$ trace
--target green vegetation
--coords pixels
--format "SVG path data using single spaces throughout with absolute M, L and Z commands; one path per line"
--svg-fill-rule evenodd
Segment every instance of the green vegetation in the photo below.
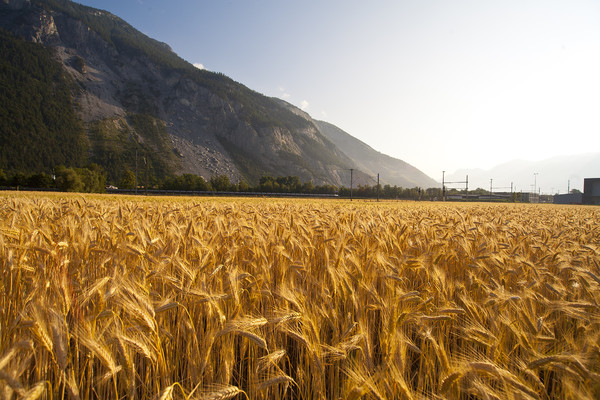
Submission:
M 60 165 L 55 168 L 55 174 L 51 175 L 44 173 L 36 173 L 29 175 L 19 172 L 7 176 L 1 169 L 0 171 L 0 186 L 4 187 L 42 189 L 56 189 L 67 192 L 77 192 L 100 193 L 105 192 L 106 180 L 105 174 L 102 168 L 96 164 L 91 164 L 83 168 L 73 168 Z
M 0 144 L 0 168 L 10 172 L 36 173 L 49 172 L 58 165 L 83 166 L 86 162 L 88 145 L 82 124 L 74 110 L 71 96 L 74 86 L 63 71 L 62 65 L 53 59 L 51 50 L 15 37 L 0 28 L 0 122 Z
M 190 192 L 223 192 L 240 193 L 244 192 L 288 194 L 336 194 L 344 198 L 368 199 L 409 200 L 438 201 L 443 199 L 442 188 L 407 188 L 388 185 L 358 185 L 352 188 L 329 185 L 315 185 L 310 181 L 302 182 L 298 176 L 276 176 L 262 175 L 255 186 L 251 186 L 243 179 L 234 184 L 227 175 L 215 175 L 206 180 L 200 176 L 192 174 L 172 175 L 158 180 L 154 175 L 151 186 L 146 184 L 144 171 L 140 168 L 137 177 L 137 189 L 142 189 Z M 84 168 L 66 168 L 62 166 L 57 167 L 55 180 L 49 175 L 42 173 L 28 175 L 20 172 L 9 174 L 0 169 L 0 187 L 55 189 L 71 192 L 104 192 L 107 182 L 107 173 L 101 165 L 91 164 Z M 455 189 L 448 189 L 445 194 L 447 201 L 529 202 L 515 192 L 512 196 L 489 198 L 490 193 L 484 189 L 479 188 L 466 192 Z M 136 176 L 134 171 L 125 168 L 117 188 L 132 190 L 136 188 Z M 458 198 L 467 194 L 467 198 Z
M 314 186 L 311 181 L 302 183 L 299 177 L 295 176 L 281 176 L 276 178 L 267 175 L 263 176 L 259 179 L 259 183 L 255 186 L 249 186 L 243 179 L 236 183 L 231 183 L 229 179 L 226 175 L 217 175 L 210 178 L 208 183 L 201 177 L 191 174 L 183 174 L 183 175 L 167 179 L 159 188 L 166 190 L 193 191 L 245 192 L 280 193 L 292 193 L 311 194 L 315 193 L 326 194 L 332 194 L 336 193 L 338 189 L 333 185 Z
M 136 187 L 137 180 L 134 172 L 130 170 L 126 170 L 123 175 L 120 181 L 119 182 L 119 187 L 122 189 L 135 189 Z
M 161 186 L 162 189 L 169 190 L 198 191 L 208 191 L 210 188 L 207 182 L 202 177 L 192 174 L 185 174 L 178 176 L 167 179 Z
M 440 188 L 432 188 L 424 189 L 416 187 L 412 188 L 405 188 L 388 185 L 383 186 L 379 185 L 379 189 L 377 185 L 359 185 L 352 190 L 352 196 L 358 198 L 374 198 L 379 197 L 385 199 L 426 200 L 432 200 L 441 197 L 442 192 Z M 346 197 L 350 197 L 350 188 L 343 187 L 339 191 L 340 196 Z
M 235 188 L 233 188 L 227 175 L 216 175 L 210 178 L 210 184 L 214 191 L 220 191 L 235 190 Z
M 157 106 L 159 93 L 157 93 L 150 88 L 144 87 L 137 81 L 126 81 L 118 94 L 121 102 L 126 109 L 131 113 L 136 113 L 148 115 L 158 115 L 158 108 Z
M 227 175 L 214 175 L 207 181 L 203 177 L 192 174 L 184 174 L 176 176 L 170 176 L 158 181 L 153 177 L 152 185 L 146 185 L 144 173 L 140 168 L 137 177 L 137 189 L 147 188 L 152 189 L 195 192 L 243 192 L 317 194 L 338 194 L 342 197 L 350 197 L 350 188 L 330 185 L 315 185 L 310 181 L 302 182 L 298 176 L 283 176 L 275 177 L 268 175 L 263 175 L 255 186 L 251 186 L 243 179 L 233 184 Z M 0 169 L 0 186 L 39 188 L 55 188 L 63 191 L 76 192 L 104 192 L 107 181 L 107 173 L 100 165 L 92 164 L 84 168 L 67 168 L 60 166 L 56 168 L 56 180 L 52 179 L 49 175 L 41 174 L 26 175 L 22 173 L 18 173 L 8 176 Z M 404 188 L 396 186 L 385 185 L 379 188 L 379 198 L 386 199 L 433 200 L 441 199 L 442 191 L 438 188 Z M 356 198 L 374 198 L 378 196 L 377 186 L 360 185 L 353 188 L 352 195 Z M 133 170 L 125 169 L 118 184 L 119 189 L 136 189 L 136 176 Z
M 149 115 L 143 114 L 131 114 L 127 119 L 119 118 L 96 121 L 90 125 L 89 131 L 92 148 L 92 161 L 98 164 L 106 171 L 108 183 L 117 184 L 137 169 L 138 173 L 138 183 L 143 186 L 154 187 L 168 178 L 173 176 L 176 169 L 177 159 L 171 148 L 166 129 L 163 122 Z

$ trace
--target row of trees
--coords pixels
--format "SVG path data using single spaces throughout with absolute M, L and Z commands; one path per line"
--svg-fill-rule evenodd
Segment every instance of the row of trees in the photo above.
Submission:
M 260 178 L 258 185 L 252 186 L 243 180 L 241 180 L 236 183 L 232 183 L 227 175 L 218 175 L 211 177 L 208 182 L 199 176 L 191 174 L 184 174 L 166 180 L 159 188 L 169 190 L 199 191 L 240 192 L 286 193 L 319 194 L 333 194 L 337 193 L 338 188 L 331 185 L 321 185 L 315 186 L 311 181 L 302 183 L 299 177 L 295 176 L 284 176 L 280 177 L 264 176 Z
M 240 192 L 319 194 L 336 194 L 341 197 L 422 200 L 440 200 L 443 196 L 442 188 L 430 188 L 424 189 L 417 187 L 409 188 L 387 185 L 361 185 L 352 188 L 329 185 L 314 185 L 311 181 L 303 182 L 296 176 L 284 176 L 278 177 L 262 176 L 257 185 L 252 186 L 243 180 L 233 183 L 227 175 L 216 175 L 207 180 L 200 176 L 192 174 L 184 174 L 168 177 L 161 181 L 150 185 L 149 189 L 169 190 L 199 192 Z M 79 192 L 90 192 L 101 193 L 105 191 L 107 181 L 105 172 L 102 167 L 96 164 L 91 164 L 84 168 L 69 168 L 62 166 L 57 167 L 52 175 L 44 173 L 37 173 L 29 175 L 22 173 L 15 173 L 9 176 L 0 169 L 0 186 L 17 188 L 22 187 L 44 189 L 57 189 L 62 191 Z M 143 176 L 136 177 L 134 171 L 127 170 L 123 173 L 123 177 L 118 183 L 118 188 L 132 190 L 137 188 L 144 191 L 144 181 Z M 486 195 L 490 193 L 483 189 L 470 190 L 468 195 Z M 446 190 L 445 196 L 450 196 L 465 193 L 454 189 Z
M 75 168 L 60 166 L 56 167 L 52 175 L 45 173 L 36 173 L 28 175 L 20 172 L 8 176 L 0 169 L 0 186 L 17 188 L 22 187 L 41 189 L 57 189 L 62 191 L 75 192 L 83 192 L 100 193 L 105 192 L 106 181 L 106 177 L 102 168 L 95 164 L 91 164 L 84 168 Z
M 184 174 L 167 178 L 149 189 L 171 190 L 197 192 L 251 192 L 274 193 L 327 194 L 337 194 L 342 197 L 351 197 L 351 188 L 328 185 L 314 185 L 311 181 L 303 182 L 296 176 L 285 176 L 279 177 L 265 176 L 261 177 L 257 185 L 252 186 L 243 180 L 232 182 L 227 175 L 216 175 L 207 180 L 200 176 L 192 174 Z M 0 169 L 0 186 L 17 188 L 22 187 L 45 189 L 54 189 L 73 192 L 93 192 L 98 193 L 105 192 L 106 184 L 106 175 L 102 168 L 96 164 L 91 164 L 84 168 L 69 168 L 62 166 L 57 167 L 52 175 L 44 173 L 37 173 L 29 175 L 18 173 L 8 176 Z M 405 188 L 387 185 L 382 187 L 362 185 L 352 189 L 352 196 L 358 198 L 370 198 L 426 200 L 433 200 L 441 197 L 441 188 L 431 188 L 424 190 L 420 188 Z M 126 170 L 118 184 L 119 189 L 144 189 L 143 179 L 136 179 L 134 171 Z
M 419 200 L 420 199 L 432 199 L 440 195 L 441 191 L 440 189 L 432 188 L 425 190 L 417 187 L 413 188 L 405 188 L 388 185 L 383 186 L 379 185 L 379 187 L 376 185 L 371 186 L 367 185 L 360 185 L 352 189 L 352 195 L 350 192 L 350 188 L 342 187 L 339 191 L 339 196 L 348 197 L 367 198 L 403 199 Z

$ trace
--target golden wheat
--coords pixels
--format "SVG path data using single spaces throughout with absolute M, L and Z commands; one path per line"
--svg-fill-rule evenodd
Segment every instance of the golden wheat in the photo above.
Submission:
M 390 203 L 298 200 L 155 198 L 1 193 L 0 197 L 0 398 L 97 398 L 274 399 L 293 398 L 489 398 L 592 399 L 600 397 L 600 214 L 599 208 L 508 204 Z

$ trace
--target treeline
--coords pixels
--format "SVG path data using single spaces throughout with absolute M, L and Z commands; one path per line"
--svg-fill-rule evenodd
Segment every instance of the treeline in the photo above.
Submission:
M 279 177 L 263 176 L 257 185 L 251 186 L 243 180 L 233 183 L 227 175 L 216 175 L 207 180 L 200 176 L 192 174 L 185 174 L 167 178 L 161 182 L 147 187 L 151 189 L 198 192 L 257 192 L 280 193 L 308 193 L 333 194 L 337 192 L 337 187 L 330 185 L 320 185 L 316 186 L 309 182 L 302 183 L 299 178 L 295 176 Z M 55 189 L 71 192 L 88 192 L 101 193 L 106 191 L 107 185 L 106 174 L 102 167 L 96 164 L 91 164 L 84 168 L 69 168 L 62 166 L 57 167 L 53 174 L 41 173 L 28 174 L 20 172 L 9 174 L 0 169 L 0 187 L 43 189 Z M 118 185 L 119 189 L 133 189 L 137 188 L 141 190 L 145 188 L 143 175 L 137 177 L 133 171 L 126 170 Z
M 84 168 L 77 168 L 60 166 L 56 167 L 53 174 L 41 173 L 26 174 L 19 172 L 8 175 L 2 170 L 0 170 L 0 187 L 21 188 L 19 187 L 39 189 L 57 189 L 61 191 L 74 192 L 105 193 L 106 183 L 106 176 L 102 168 L 96 164 L 92 164 Z
M 338 194 L 343 197 L 370 198 L 395 199 L 418 200 L 436 200 L 441 198 L 442 194 L 441 188 L 429 188 L 425 189 L 417 187 L 409 188 L 405 188 L 394 185 L 394 187 L 388 184 L 383 186 L 381 185 L 360 185 L 352 189 L 345 187 L 340 188 Z
M 227 175 L 216 175 L 207 180 L 200 176 L 192 174 L 184 174 L 177 176 L 168 177 L 161 182 L 152 184 L 148 189 L 199 192 L 240 192 L 319 194 L 336 194 L 341 197 L 395 199 L 424 200 L 440 200 L 443 192 L 438 188 L 404 188 L 390 185 L 378 186 L 361 185 L 351 189 L 347 187 L 339 187 L 332 185 L 314 185 L 311 181 L 303 182 L 296 176 L 284 176 L 280 177 L 262 176 L 257 185 L 251 185 L 242 180 L 233 183 Z M 52 175 L 45 173 L 37 173 L 28 175 L 20 172 L 9 175 L 0 170 L 0 186 L 5 187 L 19 188 L 56 189 L 61 191 L 102 193 L 106 191 L 107 185 L 106 173 L 98 164 L 91 164 L 84 168 L 69 168 L 62 166 L 57 167 Z M 118 185 L 118 189 L 145 189 L 143 176 L 136 176 L 134 172 L 127 169 Z
M 166 190 L 199 191 L 240 192 L 286 193 L 317 194 L 337 194 L 338 188 L 332 185 L 319 185 L 315 186 L 312 182 L 301 182 L 299 177 L 295 176 L 287 176 L 279 177 L 265 176 L 261 177 L 257 185 L 252 186 L 243 180 L 241 180 L 236 183 L 232 183 L 227 175 L 222 175 L 213 176 L 207 182 L 204 178 L 191 174 L 184 174 L 166 180 L 160 188 Z

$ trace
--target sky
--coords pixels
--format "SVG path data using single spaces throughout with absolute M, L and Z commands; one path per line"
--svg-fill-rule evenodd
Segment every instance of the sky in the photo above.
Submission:
M 314 118 L 332 123 L 381 152 L 406 161 L 440 182 L 443 170 L 447 173 L 464 168 L 489 168 L 513 159 L 540 160 L 556 156 L 600 151 L 600 2 L 572 0 L 472 0 L 393 0 L 389 1 L 337 0 L 78 0 L 82 4 L 112 12 L 148 36 L 166 43 L 181 57 L 199 67 L 224 74 L 258 92 L 283 99 L 305 110 Z

